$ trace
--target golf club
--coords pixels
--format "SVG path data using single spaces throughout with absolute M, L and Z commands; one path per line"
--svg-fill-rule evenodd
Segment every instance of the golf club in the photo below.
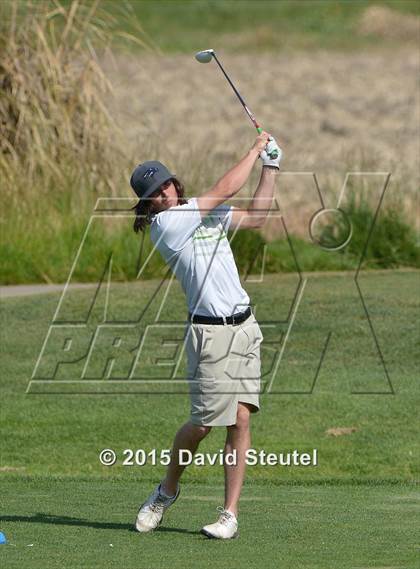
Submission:
M 212 49 L 208 49 L 197 52 L 195 56 L 196 60 L 201 63 L 209 63 L 214 57 L 214 59 L 235 93 L 241 103 L 247 114 L 257 130 L 258 134 L 262 132 L 262 129 L 257 121 L 255 117 L 248 107 L 240 94 L 234 85 L 224 69 L 216 55 L 215 51 Z M 277 158 L 278 154 L 277 151 L 273 151 L 269 156 L 273 159 Z

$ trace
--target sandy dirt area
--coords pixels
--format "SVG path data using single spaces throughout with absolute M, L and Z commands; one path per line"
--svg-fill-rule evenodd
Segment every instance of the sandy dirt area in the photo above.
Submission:
M 419 84 L 420 53 L 417 49 L 404 47 L 398 50 L 373 50 L 358 53 L 305 52 L 290 54 L 242 55 L 219 53 L 222 62 L 249 106 L 265 129 L 274 134 L 284 150 L 283 172 L 316 172 L 321 188 L 332 187 L 338 191 L 347 171 L 383 171 L 392 173 L 389 192 L 400 195 L 410 205 L 411 215 L 415 216 L 414 197 L 419 182 Z M 214 62 L 204 65 L 197 63 L 192 55 L 117 57 L 113 63 L 108 61 L 106 66 L 115 91 L 114 116 L 123 129 L 127 148 L 140 161 L 156 157 L 166 162 L 186 181 L 187 195 L 197 195 L 207 188 L 252 144 L 255 131 L 226 81 Z M 296 207 L 305 207 L 307 179 L 289 175 L 283 191 L 290 196 Z M 244 192 L 250 194 L 253 190 L 253 181 Z

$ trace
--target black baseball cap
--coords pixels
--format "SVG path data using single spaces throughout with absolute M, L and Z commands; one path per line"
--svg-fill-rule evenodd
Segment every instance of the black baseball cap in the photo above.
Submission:
M 145 198 L 149 196 L 164 183 L 170 179 L 175 178 L 175 174 L 172 174 L 160 161 L 147 161 L 138 165 L 133 172 L 130 179 L 130 184 L 134 191 L 140 199 Z

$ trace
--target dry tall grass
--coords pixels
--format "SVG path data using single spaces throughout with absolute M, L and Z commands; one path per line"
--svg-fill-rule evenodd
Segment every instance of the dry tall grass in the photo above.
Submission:
M 86 184 L 98 191 L 105 188 L 108 194 L 116 194 L 118 180 L 121 176 L 121 165 L 124 154 L 118 128 L 107 108 L 106 100 L 112 95 L 112 86 L 100 64 L 100 59 L 108 51 L 116 38 L 121 37 L 148 46 L 141 38 L 142 30 L 132 35 L 115 29 L 116 19 L 101 7 L 98 0 L 88 3 L 75 0 L 65 6 L 58 1 L 28 2 L 23 3 L 15 1 L 2 5 L 3 19 L 0 40 L 0 119 L 2 126 L 0 141 L 0 173 L 8 200 L 32 201 L 34 184 L 40 192 L 59 191 L 71 185 L 76 188 Z
M 63 4 L 59 0 L 25 1 L 0 2 L 0 193 L 2 200 L 0 224 L 1 233 L 2 283 L 65 280 L 65 272 L 55 272 L 60 265 L 69 268 L 98 195 L 120 195 L 122 185 L 132 164 L 126 151 L 124 141 L 109 109 L 109 103 L 113 95 L 112 85 L 100 61 L 116 47 L 131 47 L 136 44 L 150 51 L 156 51 L 131 13 L 119 4 L 113 5 L 111 12 L 97 0 L 91 2 L 76 0 Z

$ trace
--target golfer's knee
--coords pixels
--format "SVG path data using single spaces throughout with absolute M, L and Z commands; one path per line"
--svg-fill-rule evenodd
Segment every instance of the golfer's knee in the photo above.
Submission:
M 239 429 L 241 429 L 245 430 L 249 428 L 250 418 L 250 411 L 249 407 L 243 404 L 239 404 L 238 407 L 235 427 Z
M 211 431 L 212 427 L 203 425 L 196 425 L 192 423 L 191 424 L 191 430 L 195 439 L 200 440 L 207 436 L 210 431 Z

